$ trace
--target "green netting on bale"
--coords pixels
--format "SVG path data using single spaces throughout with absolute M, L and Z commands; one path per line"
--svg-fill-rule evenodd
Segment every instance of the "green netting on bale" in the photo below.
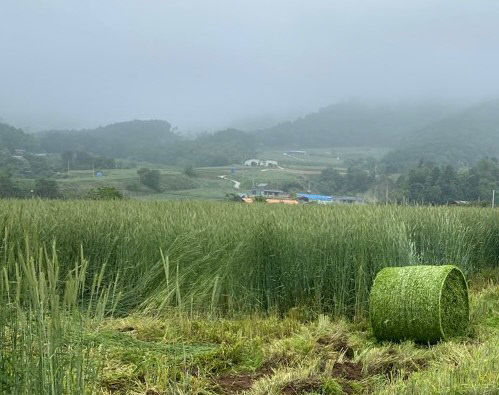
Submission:
M 434 266 L 422 266 L 389 267 L 383 269 L 378 273 L 371 289 L 369 304 L 370 318 L 374 334 L 379 340 L 399 340 L 410 339 L 421 342 L 435 342 L 439 340 L 464 335 L 468 325 L 469 317 L 468 291 L 463 273 L 456 267 L 452 265 Z

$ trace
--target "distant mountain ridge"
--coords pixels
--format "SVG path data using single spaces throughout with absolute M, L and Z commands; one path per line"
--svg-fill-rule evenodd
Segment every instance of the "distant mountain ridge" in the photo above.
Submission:
M 352 146 L 395 147 L 399 145 L 402 140 L 412 132 L 422 128 L 442 118 L 451 112 L 449 106 L 437 104 L 427 105 L 419 104 L 371 105 L 355 102 L 345 102 L 332 105 L 293 121 L 285 122 L 270 128 L 256 132 L 257 139 L 262 145 L 271 146 L 282 146 L 308 148 L 328 146 Z
M 494 100 L 471 107 L 433 123 L 407 136 L 396 150 L 389 153 L 384 160 L 388 167 L 393 168 L 402 165 L 407 167 L 420 161 L 431 161 L 437 163 L 443 163 L 470 166 L 484 157 L 499 157 L 499 100 Z
M 427 104 L 370 105 L 354 102 L 336 104 L 292 121 L 282 123 L 267 129 L 250 132 L 229 129 L 209 134 L 201 134 L 194 138 L 188 138 L 175 132 L 169 122 L 160 120 L 138 120 L 117 123 L 92 129 L 74 130 L 53 130 L 31 135 L 4 123 L 0 123 L 0 149 L 11 151 L 18 148 L 34 152 L 62 153 L 66 151 L 83 151 L 98 155 L 115 158 L 127 158 L 174 165 L 185 165 L 214 166 L 241 162 L 268 148 L 304 148 L 353 146 L 376 147 L 388 147 L 393 149 L 384 159 L 385 166 L 393 172 L 422 160 L 462 165 L 469 165 L 486 156 L 499 156 L 499 99 L 457 111 L 450 105 Z

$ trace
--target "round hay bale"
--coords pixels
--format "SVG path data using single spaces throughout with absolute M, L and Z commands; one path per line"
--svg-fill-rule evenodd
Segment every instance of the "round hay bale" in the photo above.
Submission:
M 434 266 L 422 266 L 389 267 L 382 269 L 376 277 L 370 292 L 369 309 L 371 323 L 375 336 L 380 340 L 401 340 L 410 339 L 420 342 L 433 343 L 441 339 L 447 339 L 465 334 L 469 320 L 469 312 L 468 291 L 465 278 L 461 270 L 452 265 Z

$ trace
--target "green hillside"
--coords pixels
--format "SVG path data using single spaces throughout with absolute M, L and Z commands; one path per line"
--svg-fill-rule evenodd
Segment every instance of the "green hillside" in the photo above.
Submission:
M 321 148 L 341 158 L 339 147 L 362 147 L 372 149 L 393 149 L 383 160 L 386 169 L 390 172 L 398 172 L 422 160 L 459 166 L 469 166 L 486 156 L 499 156 L 499 101 L 492 101 L 487 103 L 456 112 L 450 105 L 427 104 L 370 105 L 353 102 L 347 102 L 333 105 L 293 121 L 282 123 L 271 128 L 252 132 L 229 129 L 190 138 L 175 132 L 167 121 L 155 120 L 121 122 L 93 129 L 46 131 L 36 135 L 30 135 L 5 124 L 0 124 L 0 147 L 9 151 L 20 147 L 32 152 L 45 152 L 57 154 L 83 152 L 98 156 L 184 167 L 228 166 L 265 153 L 290 149 L 304 149 Z
M 142 121 L 134 120 L 135 121 L 116 123 L 95 129 L 48 131 L 41 133 L 39 137 L 42 146 L 47 152 L 60 153 L 66 151 L 84 151 L 112 157 L 129 157 L 154 161 L 161 161 L 173 144 L 180 141 L 180 137 L 172 132 L 171 126 L 167 121 L 153 120 Z
M 114 158 L 123 158 L 173 165 L 221 166 L 242 161 L 248 157 L 254 155 L 255 149 L 254 137 L 247 133 L 232 129 L 225 130 L 210 134 L 203 134 L 193 139 L 188 138 L 174 132 L 168 122 L 157 120 L 134 121 L 117 123 L 94 129 L 78 130 L 45 131 L 39 135 L 41 145 L 47 152 L 56 153 L 62 153 L 68 151 L 82 151 Z
M 277 126 L 255 133 L 262 146 L 281 146 L 301 148 L 347 146 L 394 147 L 405 137 L 413 132 L 440 119 L 451 110 L 448 106 L 433 104 L 424 105 L 420 104 L 380 105 L 370 105 L 353 102 L 348 102 L 332 105 L 293 121 L 282 123 Z
M 0 150 L 7 150 L 11 152 L 16 149 L 21 149 L 28 150 L 32 151 L 38 149 L 38 144 L 35 138 L 31 135 L 25 133 L 20 129 L 15 128 L 9 125 L 4 123 L 0 123 Z
M 440 163 L 469 166 L 486 156 L 494 157 L 499 156 L 499 99 L 472 107 L 436 122 L 408 136 L 402 143 L 400 147 L 387 155 L 384 160 L 388 168 L 394 171 L 414 164 L 420 161 L 429 161 Z

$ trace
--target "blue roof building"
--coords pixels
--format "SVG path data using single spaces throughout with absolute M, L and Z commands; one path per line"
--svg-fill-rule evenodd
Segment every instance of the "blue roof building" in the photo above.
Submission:
M 331 202 L 334 200 L 331 196 L 314 194 L 305 194 L 301 193 L 296 195 L 298 199 L 309 201 Z
M 324 204 L 333 203 L 345 203 L 349 204 L 358 203 L 364 203 L 364 200 L 362 198 L 349 196 L 333 196 L 314 194 L 300 193 L 296 195 L 298 199 L 303 201 L 310 202 L 315 202 Z

